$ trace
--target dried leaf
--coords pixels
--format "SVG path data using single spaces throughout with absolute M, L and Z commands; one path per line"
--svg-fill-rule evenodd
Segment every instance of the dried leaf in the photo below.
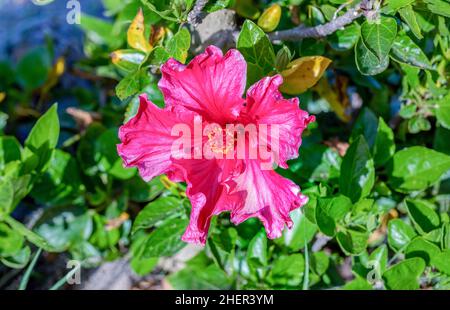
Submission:
M 329 104 L 331 108 L 342 121 L 346 122 L 350 122 L 350 115 L 347 114 L 347 108 L 349 104 L 349 100 L 347 94 L 343 88 L 345 85 L 340 84 L 341 87 L 333 88 L 330 86 L 327 79 L 323 77 L 319 82 L 313 89 L 318 93 L 320 97 L 324 98 Z
M 152 50 L 152 46 L 150 44 L 145 38 L 144 32 L 145 32 L 143 9 L 139 9 L 138 13 L 132 22 L 128 30 L 127 35 L 127 39 L 128 45 L 134 48 L 145 52 L 149 52 Z
M 285 80 L 279 89 L 283 92 L 292 95 L 297 95 L 302 93 L 316 84 L 323 74 L 331 62 L 331 60 L 325 57 L 319 56 L 308 56 L 299 58 L 293 61 L 288 65 L 287 69 L 282 71 L 281 74 Z

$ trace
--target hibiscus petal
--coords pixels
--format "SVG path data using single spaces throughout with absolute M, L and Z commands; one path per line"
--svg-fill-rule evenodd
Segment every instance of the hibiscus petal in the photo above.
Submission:
M 223 184 L 232 177 L 240 168 L 235 160 L 204 160 L 200 159 L 196 160 L 189 160 L 183 159 L 174 161 L 174 165 L 179 168 L 176 173 L 169 174 L 169 178 L 176 180 L 184 179 L 188 185 L 186 193 L 190 200 L 192 206 L 190 218 L 190 222 L 182 238 L 183 241 L 205 245 L 210 225 L 211 217 L 225 211 L 232 211 L 237 205 L 240 197 L 237 195 L 226 195 L 227 187 Z
M 302 141 L 301 136 L 303 131 L 310 122 L 314 121 L 314 116 L 309 116 L 307 112 L 299 108 L 299 103 L 298 98 L 284 99 L 278 89 L 284 80 L 279 74 L 272 77 L 266 77 L 251 86 L 247 92 L 247 102 L 246 107 L 242 114 L 243 122 L 247 123 L 251 122 L 257 125 L 264 124 L 268 125 L 267 134 L 268 132 L 267 140 L 263 140 L 269 147 L 274 146 L 273 140 L 277 136 L 272 134 L 275 124 L 278 128 L 278 158 L 274 161 L 283 168 L 287 168 L 286 160 L 298 157 L 298 151 Z M 260 135 L 260 139 L 264 139 L 264 135 Z
M 290 228 L 292 224 L 289 214 L 292 210 L 302 206 L 307 202 L 308 198 L 304 195 L 300 193 L 300 188 L 290 180 L 282 177 L 272 170 L 262 170 L 260 160 L 245 160 L 245 171 L 233 180 L 236 184 L 234 189 L 230 194 L 240 196 L 240 205 L 234 208 L 231 214 L 231 219 L 233 223 L 237 225 L 242 222 L 251 217 L 256 217 L 261 220 L 266 230 L 268 237 L 272 239 L 280 237 L 284 228 L 285 224 Z
M 229 50 L 224 57 L 222 51 L 218 48 L 214 46 L 209 46 L 204 53 L 197 56 L 186 66 L 181 64 L 174 59 L 170 59 L 161 67 L 162 77 L 158 84 L 165 98 L 166 105 L 171 106 L 181 105 L 201 115 L 207 120 L 223 124 L 228 121 L 233 120 L 237 117 L 242 106 L 243 102 L 242 96 L 245 88 L 246 80 L 246 63 L 242 55 L 236 49 Z
M 188 110 L 161 109 L 148 100 L 146 95 L 140 95 L 140 105 L 137 114 L 119 129 L 119 137 L 122 143 L 116 146 L 119 154 L 122 158 L 126 167 L 137 167 L 141 176 L 146 182 L 156 176 L 170 171 L 172 162 L 171 157 L 173 156 L 172 147 L 174 141 L 180 137 L 172 136 L 171 133 L 173 126 L 183 124 L 192 128 L 195 114 Z

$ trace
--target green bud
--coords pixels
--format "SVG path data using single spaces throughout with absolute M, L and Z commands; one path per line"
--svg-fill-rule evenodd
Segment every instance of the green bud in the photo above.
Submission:
M 279 72 L 285 69 L 290 62 L 292 60 L 293 56 L 287 46 L 283 46 L 277 53 L 275 61 L 275 67 Z

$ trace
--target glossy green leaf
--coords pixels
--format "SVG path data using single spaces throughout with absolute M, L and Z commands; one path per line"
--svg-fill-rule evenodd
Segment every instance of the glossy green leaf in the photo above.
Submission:
M 254 23 L 248 20 L 246 20 L 243 25 L 237 41 L 237 47 L 244 57 L 246 61 L 256 68 L 254 70 L 250 69 L 248 73 L 250 79 L 251 76 L 251 81 L 247 81 L 248 85 L 258 80 L 273 70 L 275 65 L 275 54 L 271 43 L 266 34 Z M 249 75 L 251 71 L 253 75 Z M 257 69 L 258 75 L 256 72 Z
M 329 198 L 323 198 L 319 199 L 315 209 L 315 218 L 320 231 L 329 236 L 334 236 L 336 227 L 336 222 L 340 220 L 351 210 L 352 206 L 350 199 L 344 196 L 340 195 L 335 197 Z
M 417 199 L 413 200 L 408 198 L 405 203 L 408 213 L 410 217 L 414 223 L 418 231 L 423 233 L 427 233 L 439 227 L 440 225 L 440 220 L 439 216 L 433 208 L 434 206 L 433 204 L 425 200 L 421 200 Z
M 183 63 L 185 62 L 187 57 L 187 53 L 190 47 L 191 43 L 191 37 L 189 31 L 185 28 L 183 28 L 178 32 L 167 42 L 166 47 L 168 53 L 172 57 Z
M 393 266 L 386 271 L 383 275 L 384 282 L 387 289 L 396 290 L 414 290 L 419 288 L 419 278 L 423 272 L 426 266 L 424 261 L 420 258 L 411 258 L 403 261 Z
M 400 219 L 395 219 L 388 222 L 388 243 L 393 250 L 398 251 L 405 248 L 413 238 L 417 235 L 413 228 Z
M 5 257 L 14 255 L 19 252 L 23 244 L 24 240 L 23 236 L 5 223 L 0 223 L 0 257 Z
M 40 236 L 54 249 L 61 251 L 67 250 L 70 246 L 83 240 L 87 240 L 91 234 L 93 228 L 91 216 L 87 213 L 85 208 L 77 206 L 65 206 L 63 207 L 54 207 L 47 209 L 43 215 L 35 225 L 34 231 Z
M 352 202 L 356 202 L 360 199 L 366 197 L 370 192 L 374 184 L 375 174 L 374 164 L 367 144 L 363 136 L 359 136 L 351 145 L 347 151 L 341 166 L 341 173 L 339 183 L 340 192 L 350 198 Z
M 293 251 L 297 251 L 304 248 L 304 246 L 312 240 L 314 236 L 317 231 L 317 226 L 309 221 L 303 213 L 300 208 L 295 210 L 290 213 L 291 220 L 293 221 L 293 225 L 291 229 L 287 229 L 283 231 L 283 235 L 281 239 L 282 243 L 286 246 Z
M 430 186 L 434 183 L 438 181 L 442 174 L 450 169 L 450 156 L 432 150 L 421 146 L 415 146 L 406 148 L 394 154 L 392 161 L 389 166 L 389 181 L 393 188 L 401 192 L 407 192 L 423 190 Z
M 271 272 L 269 276 L 271 281 L 274 285 L 291 286 L 296 286 L 300 284 L 302 280 L 305 267 L 305 262 L 304 258 L 302 254 L 291 254 L 293 255 L 282 256 L 277 259 L 272 267 Z
M 450 3 L 445 0 L 424 0 L 424 1 L 427 5 L 427 7 L 432 13 L 444 16 L 448 18 L 450 18 Z
M 379 59 L 374 52 L 373 52 L 367 47 L 362 38 L 360 38 L 355 46 L 355 59 L 356 65 L 358 69 L 361 74 L 366 75 L 376 75 L 384 71 L 388 67 L 389 63 L 389 59 L 388 55 L 383 58 Z
M 405 250 L 405 257 L 408 258 L 419 257 L 423 259 L 428 266 L 432 260 L 441 253 L 439 247 L 421 237 L 416 237 L 409 243 Z
M 152 231 L 145 245 L 145 249 L 143 253 L 143 257 L 150 258 L 150 257 L 171 256 L 180 250 L 186 245 L 181 239 L 181 237 L 186 229 L 188 224 L 187 218 L 181 217 L 183 218 L 170 218 L 163 222 L 161 226 Z
M 267 265 L 268 259 L 267 254 L 268 256 L 267 249 L 267 239 L 265 231 L 261 230 L 253 237 L 249 244 L 247 252 L 247 258 L 250 263 L 258 267 Z
M 347 229 L 344 231 L 339 231 L 336 236 L 339 244 L 342 250 L 348 255 L 358 255 L 366 249 L 369 235 L 367 231 L 360 229 Z
M 354 47 L 358 40 L 360 36 L 360 25 L 355 22 L 342 29 L 337 30 L 336 32 L 329 36 L 329 43 L 331 47 L 335 50 L 340 51 L 344 51 L 349 50 Z
M 142 209 L 137 216 L 133 224 L 132 232 L 135 232 L 140 229 L 144 229 L 149 228 L 171 216 L 175 214 L 180 214 L 183 210 L 181 202 L 177 198 L 171 197 L 163 197 L 151 202 Z
M 433 266 L 434 266 L 440 271 L 445 274 L 450 275 L 450 249 L 446 249 L 440 253 L 435 256 L 431 258 L 431 262 Z
M 378 126 L 375 141 L 373 148 L 373 154 L 375 166 L 378 167 L 382 166 L 388 162 L 390 158 L 394 155 L 396 146 L 395 146 L 393 130 L 386 124 L 384 120 L 380 117 L 378 121 Z
M 419 25 L 417 21 L 417 17 L 411 5 L 408 5 L 404 7 L 400 9 L 399 8 L 399 13 L 402 19 L 409 27 L 412 33 L 414 34 L 417 39 L 421 40 L 423 37 L 420 26 Z
M 372 21 L 367 20 L 362 24 L 361 29 L 361 38 L 368 50 L 372 52 L 379 61 L 381 61 L 387 57 L 396 37 L 397 33 L 397 24 L 394 18 L 391 17 L 381 16 L 378 20 Z
M 431 64 L 427 57 L 420 47 L 416 45 L 412 39 L 407 35 L 401 32 L 396 38 L 392 46 L 391 53 L 391 57 L 395 60 L 399 62 L 408 64 L 423 69 L 432 69 Z
M 447 129 L 450 129 L 450 95 L 447 95 L 447 96 L 440 100 L 437 105 L 436 110 L 436 116 L 440 124 Z

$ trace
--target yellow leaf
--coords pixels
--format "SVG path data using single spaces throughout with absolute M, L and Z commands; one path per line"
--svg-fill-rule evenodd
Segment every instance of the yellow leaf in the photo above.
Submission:
M 282 92 L 292 95 L 298 95 L 315 85 L 331 62 L 331 60 L 325 57 L 319 56 L 310 56 L 306 57 L 302 57 L 295 60 L 288 64 L 287 69 L 281 72 L 284 81 L 280 88 Z
M 282 11 L 280 5 L 276 4 L 273 4 L 273 5 L 266 9 L 260 17 L 259 16 L 258 22 L 258 26 L 264 30 L 266 32 L 270 32 L 276 29 L 280 21 Z
M 0 92 L 0 104 L 6 97 L 6 93 L 4 92 Z
M 144 32 L 145 32 L 143 9 L 139 9 L 138 13 L 133 20 L 127 32 L 127 41 L 129 46 L 136 49 L 146 52 L 149 52 L 153 49 L 149 42 L 145 38 Z
M 322 78 L 313 89 L 318 93 L 320 97 L 326 100 L 329 104 L 331 108 L 341 120 L 345 122 L 349 122 L 351 118 L 347 112 L 347 108 L 349 105 L 349 100 L 346 92 L 341 89 L 333 89 L 329 84 L 327 78 Z M 342 88 L 346 88 L 345 84 Z
M 56 61 L 52 68 L 50 72 L 47 80 L 43 86 L 42 85 L 42 89 L 41 93 L 43 94 L 47 94 L 50 90 L 52 88 L 58 83 L 59 79 L 63 74 L 65 71 L 65 58 L 63 57 L 59 57 Z

